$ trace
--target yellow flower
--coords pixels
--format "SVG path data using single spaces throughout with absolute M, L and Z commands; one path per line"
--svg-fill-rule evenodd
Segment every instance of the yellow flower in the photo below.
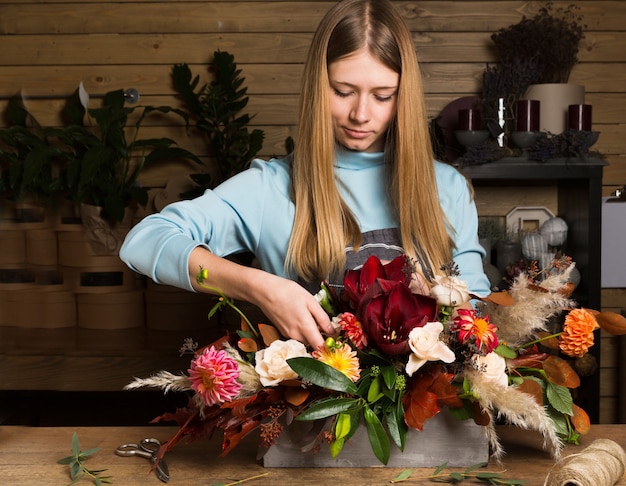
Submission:
M 574 309 L 568 313 L 565 319 L 563 331 L 559 339 L 559 346 L 562 352 L 571 357 L 581 357 L 585 355 L 590 347 L 594 344 L 594 336 L 593 331 L 599 327 L 592 313 L 584 309 Z
M 359 379 L 360 375 L 359 362 L 355 352 L 348 343 L 344 343 L 341 345 L 337 344 L 333 346 L 326 346 L 322 349 L 312 353 L 313 357 L 318 360 L 325 363 L 346 375 L 350 379 L 355 382 Z

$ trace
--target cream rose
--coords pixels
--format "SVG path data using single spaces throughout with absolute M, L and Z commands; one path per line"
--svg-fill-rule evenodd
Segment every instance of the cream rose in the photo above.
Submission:
M 455 354 L 438 338 L 443 330 L 443 325 L 439 322 L 429 322 L 425 326 L 412 329 L 408 337 L 409 346 L 412 352 L 405 369 L 408 375 L 411 376 L 428 361 L 442 361 L 448 363 L 455 361 Z
M 491 382 L 503 387 L 508 387 L 508 377 L 506 373 L 506 360 L 501 356 L 495 352 L 491 352 L 484 356 L 480 355 L 473 355 L 471 359 L 471 363 L 479 379 L 485 382 Z
M 255 356 L 256 360 L 255 370 L 259 375 L 261 383 L 265 386 L 275 386 L 284 380 L 295 379 L 299 376 L 287 365 L 287 360 L 294 357 L 309 356 L 305 346 L 301 342 L 291 339 L 286 341 L 277 340 L 272 343 L 266 348 L 256 352 Z
M 470 294 L 466 282 L 454 276 L 443 276 L 439 275 L 435 277 L 435 284 L 430 291 L 430 295 L 435 299 L 440 306 L 453 307 L 461 306 L 470 300 Z

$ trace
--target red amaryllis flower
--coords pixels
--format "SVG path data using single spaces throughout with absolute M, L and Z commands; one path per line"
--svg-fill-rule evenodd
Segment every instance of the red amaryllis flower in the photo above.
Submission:
M 496 333 L 498 327 L 491 323 L 488 316 L 481 317 L 475 310 L 463 309 L 458 309 L 458 316 L 454 318 L 454 329 L 458 334 L 459 339 L 462 345 L 475 338 L 475 343 L 479 350 L 484 348 L 485 353 L 491 353 L 498 345 L 498 339 Z
M 397 355 L 409 352 L 408 336 L 411 330 L 416 327 L 422 327 L 427 323 L 435 320 L 437 309 L 436 300 L 427 295 L 413 294 L 405 283 L 378 279 L 370 286 L 367 294 L 361 301 L 358 314 L 361 318 L 366 333 L 383 352 L 390 355 Z
M 383 265 L 378 257 L 372 255 L 366 261 L 364 265 L 360 269 L 347 271 L 344 278 L 344 286 L 345 292 L 344 296 L 349 302 L 351 309 L 358 309 L 360 301 L 367 293 L 372 284 L 378 279 L 382 279 L 397 282 L 401 282 L 408 286 L 410 282 L 410 277 L 411 271 L 407 261 L 407 257 L 403 255 L 397 257 L 387 264 Z

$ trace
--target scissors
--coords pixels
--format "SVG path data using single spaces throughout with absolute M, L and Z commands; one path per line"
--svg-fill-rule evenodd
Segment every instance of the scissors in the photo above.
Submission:
M 123 457 L 133 456 L 137 456 L 149 459 L 152 464 L 156 464 L 155 470 L 158 479 L 165 483 L 167 483 L 170 479 L 168 466 L 164 459 L 158 460 L 158 452 L 161 445 L 159 440 L 152 438 L 144 438 L 137 444 L 133 443 L 123 444 L 118 447 L 115 451 L 116 454 Z

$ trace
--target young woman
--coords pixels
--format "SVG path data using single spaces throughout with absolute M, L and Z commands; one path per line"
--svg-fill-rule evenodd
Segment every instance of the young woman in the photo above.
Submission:
M 454 167 L 433 161 L 417 55 L 406 23 L 388 0 L 345 0 L 336 4 L 323 18 L 312 41 L 303 76 L 295 152 L 284 159 L 254 160 L 249 168 L 193 201 L 177 202 L 144 219 L 131 230 L 119 254 L 130 267 L 160 283 L 207 292 L 194 281 L 201 267 L 208 271 L 207 285 L 220 289 L 226 296 L 255 303 L 284 335 L 318 348 L 324 344 L 323 334 L 334 333 L 329 318 L 312 295 L 323 279 L 340 286 L 345 269 L 359 267 L 372 253 L 387 261 L 404 252 L 417 264 L 417 288 L 427 294 L 429 281 L 444 265 L 454 260 L 473 294 L 489 295 L 489 283 L 482 270 L 483 251 L 477 239 L 477 214 L 466 179 Z M 242 266 L 221 257 L 248 250 L 257 256 L 261 269 Z

